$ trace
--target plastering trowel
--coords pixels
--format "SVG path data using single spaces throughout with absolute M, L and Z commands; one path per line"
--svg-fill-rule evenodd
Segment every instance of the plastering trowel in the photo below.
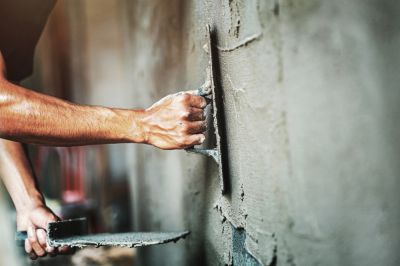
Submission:
M 220 81 L 220 71 L 218 57 L 216 47 L 216 40 L 215 36 L 216 30 L 212 31 L 211 27 L 207 23 L 206 27 L 208 60 L 209 59 L 207 71 L 207 75 L 205 83 L 197 90 L 197 94 L 204 97 L 211 98 L 212 104 L 212 112 L 214 131 L 216 143 L 216 147 L 207 149 L 197 148 L 193 147 L 186 150 L 189 152 L 205 155 L 211 157 L 218 165 L 219 170 L 220 186 L 222 194 L 225 194 L 229 189 L 228 177 L 229 175 L 228 159 L 225 124 L 223 97 Z
M 188 231 L 180 232 L 140 232 L 118 233 L 112 234 L 108 233 L 96 234 L 88 234 L 88 224 L 86 218 L 79 218 L 62 221 L 49 223 L 47 229 L 47 242 L 49 246 L 54 247 L 67 246 L 80 248 L 90 246 L 105 246 L 136 247 L 146 246 L 167 243 L 172 241 L 175 242 L 182 238 L 186 237 L 189 233 Z M 18 231 L 15 236 L 16 244 L 19 246 L 23 247 L 27 235 L 27 231 Z

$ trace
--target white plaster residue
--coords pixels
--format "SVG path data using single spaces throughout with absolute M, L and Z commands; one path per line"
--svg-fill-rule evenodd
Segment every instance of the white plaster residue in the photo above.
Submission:
M 222 52 L 231 52 L 240 48 L 246 46 L 251 43 L 261 38 L 262 36 L 262 32 L 261 32 L 254 34 L 244 38 L 237 44 L 233 46 L 229 47 L 228 46 L 224 47 L 218 46 L 216 47 Z

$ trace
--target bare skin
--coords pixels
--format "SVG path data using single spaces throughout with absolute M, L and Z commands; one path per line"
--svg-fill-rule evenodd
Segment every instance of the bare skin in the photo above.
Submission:
M 61 249 L 55 249 L 47 245 L 46 240 L 46 233 L 47 223 L 60 220 L 51 210 L 46 207 L 43 197 L 37 186 L 32 172 L 23 150 L 21 144 L 6 140 L 0 140 L 0 175 L 11 197 L 16 209 L 17 215 L 17 230 L 28 232 L 28 237 L 25 243 L 25 249 L 31 259 L 35 259 L 39 256 L 44 256 L 48 254 L 54 255 L 58 253 L 64 253 L 69 251 L 65 248 Z
M 149 108 L 144 110 L 119 109 L 96 106 L 77 105 L 57 98 L 35 92 L 21 87 L 7 80 L 5 65 L 3 59 L 0 54 L 0 138 L 26 143 L 60 146 L 68 146 L 113 143 L 146 143 L 162 149 L 180 149 L 203 143 L 205 137 L 203 133 L 205 128 L 203 111 L 207 104 L 205 99 L 190 92 L 179 93 L 165 97 Z
M 46 206 L 40 192 L 35 183 L 33 175 L 21 146 L 18 142 L 57 146 L 69 146 L 114 143 L 140 143 L 149 144 L 162 149 L 181 149 L 200 144 L 204 141 L 205 122 L 204 109 L 207 104 L 204 98 L 194 95 L 194 91 L 179 93 L 167 96 L 145 110 L 124 109 L 79 105 L 26 89 L 7 80 L 5 64 L 0 51 L 0 174 L 11 196 L 17 211 L 17 230 L 28 230 L 28 238 L 25 244 L 25 249 L 32 259 L 49 254 L 54 254 L 66 252 L 66 250 L 56 250 L 46 245 L 46 230 L 48 222 L 59 220 Z

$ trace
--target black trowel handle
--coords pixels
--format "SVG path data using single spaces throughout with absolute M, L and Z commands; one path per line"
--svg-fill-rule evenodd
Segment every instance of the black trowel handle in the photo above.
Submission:
M 16 245 L 20 247 L 24 247 L 25 243 L 25 241 L 27 238 L 27 231 L 17 231 L 15 234 L 15 239 Z
M 186 149 L 184 149 L 188 152 L 204 155 L 212 158 L 216 161 L 217 161 L 217 157 L 216 150 L 214 149 L 207 149 L 195 148 L 194 146 Z M 212 93 L 211 88 L 208 82 L 207 81 L 196 91 L 196 95 L 204 97 L 209 100 L 210 99 L 205 96 L 210 96 Z

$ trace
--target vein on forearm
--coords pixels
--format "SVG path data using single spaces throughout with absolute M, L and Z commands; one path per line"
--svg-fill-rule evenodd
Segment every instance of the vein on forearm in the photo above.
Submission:
M 121 110 L 97 106 L 86 106 L 74 104 L 57 98 L 25 89 L 9 82 L 4 81 L 0 83 L 0 137 L 7 139 L 28 143 L 63 146 L 125 142 L 123 131 L 123 127 L 128 123 L 127 119 L 120 115 Z

